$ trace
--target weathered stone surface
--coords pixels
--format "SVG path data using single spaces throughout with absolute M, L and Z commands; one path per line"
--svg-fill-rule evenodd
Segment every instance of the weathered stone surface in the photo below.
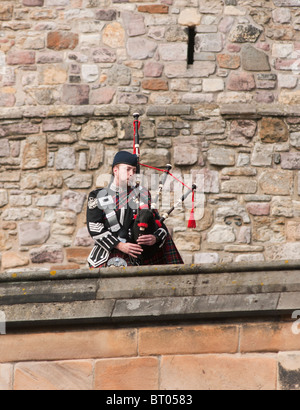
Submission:
M 6 190 L 0 190 L 0 208 L 1 208 L 8 204 L 8 195 Z
M 29 260 L 27 256 L 22 256 L 14 252 L 5 252 L 2 254 L 2 258 L 1 265 L 3 270 L 20 267 L 26 266 L 29 264 Z
M 299 86 L 298 1 L 292 0 L 255 4 L 233 0 L 201 0 L 198 6 L 195 2 L 136 3 L 117 0 L 112 5 L 106 0 L 91 0 L 81 5 L 79 0 L 21 0 L 20 7 L 10 1 L 2 1 L 0 11 L 2 36 L 0 40 L 0 163 L 1 251 L 18 250 L 20 225 L 29 221 L 50 223 L 50 236 L 47 242 L 66 247 L 88 243 L 84 235 L 84 199 L 105 173 L 110 175 L 112 158 L 118 150 L 132 150 L 132 112 L 141 112 L 142 161 L 160 167 L 171 161 L 179 174 L 192 176 L 201 193 L 210 194 L 202 206 L 196 231 L 202 235 L 190 243 L 184 228 L 183 213 L 174 213 L 170 221 L 186 262 L 193 263 L 194 252 L 217 253 L 220 261 L 241 261 L 253 252 L 253 242 L 260 241 L 262 258 L 266 245 L 298 241 L 297 228 L 288 224 L 287 218 L 298 218 L 300 211 L 297 196 L 300 192 L 299 178 L 300 126 L 299 114 L 300 98 Z M 235 240 L 231 246 L 206 242 L 208 231 L 223 224 L 234 228 Z M 29 257 L 29 249 L 22 245 L 21 256 Z M 78 266 L 86 265 L 83 256 Z
M 114 51 L 109 49 L 110 48 L 103 48 L 105 47 L 97 49 L 94 51 L 93 52 L 93 61 L 96 63 L 112 63 L 116 61 L 116 55 Z
M 106 26 L 107 27 L 103 30 L 102 39 L 103 43 L 108 46 L 115 49 L 119 47 L 123 47 L 124 46 L 125 38 L 125 31 L 121 24 L 117 22 L 114 22 L 110 24 Z
M 216 225 L 212 230 L 208 232 L 207 241 L 211 243 L 230 243 L 235 242 L 236 238 L 233 228 L 225 225 Z
M 260 36 L 262 32 L 262 30 L 250 24 L 239 24 L 230 34 L 229 40 L 235 43 L 247 43 L 245 42 L 255 43 L 258 39 Z
M 22 169 L 24 170 L 37 169 L 45 167 L 47 163 L 47 146 L 46 137 L 43 135 L 39 136 L 31 136 L 27 138 L 25 148 L 23 154 Z
M 79 40 L 79 36 L 77 33 L 63 32 L 59 31 L 61 32 L 50 32 L 47 37 L 47 47 L 50 49 L 57 51 L 65 50 L 69 49 L 71 50 L 75 49 L 78 44 Z
M 243 47 L 241 55 L 242 59 L 242 66 L 244 70 L 249 71 L 256 71 L 260 72 L 265 71 L 271 71 L 271 67 L 269 62 L 268 55 L 252 46 L 249 44 Z
M 294 170 L 300 169 L 300 153 L 282 153 L 281 156 L 281 166 L 283 169 Z
M 208 33 L 210 34 L 197 34 L 195 40 L 195 52 L 199 53 L 202 52 L 221 52 L 223 49 L 223 39 L 222 34 L 212 34 Z
M 185 8 L 180 14 L 178 21 L 179 24 L 185 26 L 190 26 L 194 27 L 198 25 L 200 25 L 201 20 L 201 16 L 198 10 L 199 9 L 191 8 Z
M 275 195 L 291 195 L 293 190 L 293 175 L 290 171 L 270 170 L 262 173 L 259 180 L 259 184 L 261 189 L 264 194 Z
M 101 141 L 105 139 L 115 138 L 117 132 L 116 127 L 116 123 L 113 121 L 104 120 L 106 121 L 91 121 L 86 125 L 84 126 L 81 134 L 81 138 L 86 141 Z
M 223 54 L 218 54 L 217 56 L 217 60 L 220 67 L 220 68 L 231 69 L 235 69 L 239 68 L 241 64 L 241 60 L 240 56 L 235 55 Z
M 275 118 L 270 118 L 264 117 L 262 120 L 261 124 L 260 135 L 262 142 L 267 143 L 275 143 L 284 142 L 288 141 L 289 136 L 289 132 L 288 128 L 286 124 L 283 120 Z
M 255 180 L 251 180 L 247 179 L 240 177 L 242 178 L 232 178 L 231 180 L 227 181 L 226 181 L 221 184 L 223 192 L 233 193 L 248 194 L 253 194 L 257 192 L 257 183 Z
M 133 59 L 142 60 L 153 57 L 155 52 L 157 48 L 157 44 L 154 42 L 146 39 L 134 38 L 130 38 L 127 43 L 127 51 L 129 56 Z
M 30 258 L 32 263 L 40 264 L 43 263 L 62 263 L 64 258 L 62 247 L 54 245 L 46 245 L 39 248 L 35 248 L 31 250 L 30 251 Z
M 70 210 L 76 212 L 78 215 L 82 212 L 84 204 L 86 199 L 86 195 L 79 192 L 71 191 L 65 191 L 63 195 L 62 208 Z
M 90 87 L 87 85 L 77 85 L 65 84 L 63 87 L 62 96 L 62 100 L 65 104 L 70 105 L 87 105 L 89 102 L 89 97 Z
M 50 224 L 47 222 L 27 222 L 19 224 L 19 240 L 20 246 L 24 246 L 39 245 L 43 244 L 49 239 L 50 233 Z
M 232 150 L 221 148 L 213 148 L 215 149 L 210 149 L 208 152 L 208 160 L 212 165 L 223 166 L 231 166 L 235 165 L 235 152 Z
M 232 73 L 229 79 L 228 86 L 227 84 L 227 89 L 233 91 L 250 91 L 256 88 L 256 85 L 254 77 L 252 74 L 244 73 Z

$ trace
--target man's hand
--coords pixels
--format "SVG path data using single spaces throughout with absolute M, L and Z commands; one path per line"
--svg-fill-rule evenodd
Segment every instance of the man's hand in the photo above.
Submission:
M 137 241 L 138 245 L 143 245 L 152 246 L 156 244 L 157 240 L 157 238 L 153 235 L 143 235 L 139 237 Z
M 129 243 L 130 242 L 124 243 L 120 242 L 116 247 L 118 250 L 135 258 L 139 258 L 137 257 L 142 254 L 143 250 L 140 245 Z

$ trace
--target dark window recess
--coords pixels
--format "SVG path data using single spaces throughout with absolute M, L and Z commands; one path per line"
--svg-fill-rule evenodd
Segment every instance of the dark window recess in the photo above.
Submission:
M 189 27 L 188 32 L 188 65 L 192 65 L 194 64 L 195 48 L 195 40 L 196 32 L 195 27 Z

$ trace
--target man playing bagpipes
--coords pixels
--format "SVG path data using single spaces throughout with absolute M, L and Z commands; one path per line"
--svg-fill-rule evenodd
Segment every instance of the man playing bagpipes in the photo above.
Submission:
M 113 163 L 113 180 L 106 189 L 99 189 L 90 193 L 88 201 L 87 214 L 87 225 L 90 234 L 95 241 L 95 245 L 88 259 L 90 266 L 94 268 L 113 266 L 156 265 L 175 264 L 183 264 L 182 259 L 166 227 L 160 220 L 157 210 L 152 209 L 151 197 L 150 192 L 141 186 L 131 186 L 132 180 L 137 171 L 138 165 L 138 155 L 122 151 L 116 154 Z M 147 235 L 146 230 L 149 224 L 144 222 L 136 222 L 143 210 L 147 210 L 148 215 L 153 222 L 152 232 Z M 143 234 L 136 235 L 135 228 L 140 229 Z

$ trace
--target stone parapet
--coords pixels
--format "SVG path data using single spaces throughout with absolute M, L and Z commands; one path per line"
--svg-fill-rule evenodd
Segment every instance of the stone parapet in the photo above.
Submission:
M 221 319 L 247 316 L 252 317 L 267 316 L 277 318 L 283 315 L 290 315 L 299 308 L 300 284 L 300 263 L 292 261 L 280 264 L 271 263 L 253 264 L 172 266 L 168 267 L 159 266 L 132 268 L 110 268 L 98 270 L 87 270 L 14 274 L 16 275 L 2 275 L 0 281 L 0 292 L 1 310 L 5 313 L 8 327 L 39 326 L 65 324 L 82 324 L 91 323 L 104 324 L 154 322 L 168 321 Z

